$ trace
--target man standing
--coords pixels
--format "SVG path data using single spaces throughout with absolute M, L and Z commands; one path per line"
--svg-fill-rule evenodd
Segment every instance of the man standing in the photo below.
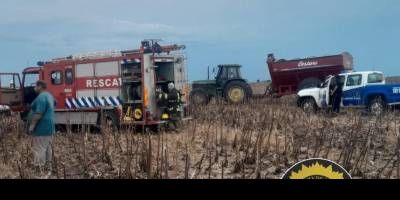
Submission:
M 32 146 L 32 150 L 34 155 L 34 159 L 33 164 L 38 171 L 42 172 L 46 166 L 51 171 L 52 151 L 52 137 L 55 132 L 54 113 L 54 98 L 50 93 L 46 91 L 48 85 L 43 81 L 36 81 L 35 91 L 38 95 L 34 101 L 32 102 L 30 111 L 28 116 L 29 130 L 29 134 L 33 136 Z
M 333 98 L 333 112 L 340 113 L 340 107 L 342 99 L 343 87 L 342 83 L 341 78 L 340 76 L 336 76 L 335 78 L 336 83 L 332 92 Z

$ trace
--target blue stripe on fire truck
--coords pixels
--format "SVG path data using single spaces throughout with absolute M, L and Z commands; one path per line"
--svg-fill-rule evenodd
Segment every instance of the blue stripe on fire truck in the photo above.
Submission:
M 121 106 L 122 102 L 119 97 L 83 97 L 81 98 L 67 98 L 65 101 L 66 108 L 71 109 L 87 108 L 91 108 L 109 106 Z

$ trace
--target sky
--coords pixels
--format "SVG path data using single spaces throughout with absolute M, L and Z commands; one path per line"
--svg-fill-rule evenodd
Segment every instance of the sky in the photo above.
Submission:
M 207 79 L 207 66 L 213 67 L 219 64 L 242 64 L 242 75 L 250 81 L 270 79 L 266 64 L 267 53 L 274 53 L 275 57 L 287 59 L 337 54 L 347 51 L 353 55 L 356 71 L 371 70 L 383 71 L 387 76 L 400 75 L 400 67 L 398 63 L 400 52 L 400 0 L 224 0 L 53 0 L 0 0 L 0 72 L 20 72 L 28 66 L 34 66 L 39 61 L 81 53 L 99 51 L 137 49 L 143 39 L 162 39 L 161 44 L 183 44 L 187 47 L 185 51 L 190 80 Z

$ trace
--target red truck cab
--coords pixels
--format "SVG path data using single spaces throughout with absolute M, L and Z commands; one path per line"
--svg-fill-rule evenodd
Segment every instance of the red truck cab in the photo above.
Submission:
M 5 106 L 9 109 L 15 112 L 23 112 L 27 110 L 27 106 L 31 104 L 37 95 L 34 90 L 35 84 L 37 80 L 40 80 L 43 76 L 42 67 L 29 67 L 24 70 L 22 74 L 22 79 L 19 73 L 0 73 L 0 105 Z
M 13 110 L 14 111 L 22 111 L 23 109 L 23 90 L 21 84 L 22 82 L 18 73 L 0 73 L 0 105 L 5 106 L 9 109 Z

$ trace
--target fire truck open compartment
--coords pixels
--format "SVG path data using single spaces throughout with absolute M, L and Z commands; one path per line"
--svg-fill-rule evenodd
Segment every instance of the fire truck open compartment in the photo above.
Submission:
M 156 70 L 155 68 L 157 80 L 159 82 L 167 81 L 168 82 L 172 82 L 175 80 L 174 77 L 174 63 L 172 62 L 160 62 L 156 63 Z
M 142 69 L 141 62 L 124 62 L 121 66 L 121 77 L 122 81 L 121 90 L 121 98 L 124 103 L 122 106 L 122 112 L 125 117 L 122 120 L 122 124 L 128 124 L 135 120 L 136 121 L 143 121 L 142 116 L 133 118 L 131 113 L 138 109 L 142 111 L 143 107 L 143 95 L 142 86 L 143 74 Z
M 165 92 L 169 91 L 167 90 L 168 84 L 172 82 L 173 83 L 175 84 L 174 69 L 174 63 L 172 62 L 158 62 L 155 67 L 156 79 L 157 86 L 161 88 L 164 92 Z
M 121 65 L 121 75 L 122 81 L 121 92 L 121 96 L 123 101 L 128 103 L 132 103 L 142 101 L 142 87 L 141 83 L 142 79 L 142 74 L 141 67 L 140 63 L 126 63 Z
M 124 103 L 122 110 L 125 116 L 122 121 L 123 124 L 128 124 L 134 119 L 136 124 L 143 121 L 145 106 L 151 114 L 151 117 L 157 122 L 161 117 L 165 108 L 157 106 L 157 102 L 155 100 L 155 92 L 159 89 L 168 94 L 168 83 L 174 83 L 177 89 L 183 91 L 183 90 L 187 84 L 187 79 L 185 76 L 184 64 L 182 55 L 151 55 L 143 59 L 151 62 L 146 62 L 142 67 L 142 63 L 124 63 L 121 67 L 121 72 L 122 82 L 121 93 Z M 145 100 L 146 94 L 147 92 L 147 100 Z

